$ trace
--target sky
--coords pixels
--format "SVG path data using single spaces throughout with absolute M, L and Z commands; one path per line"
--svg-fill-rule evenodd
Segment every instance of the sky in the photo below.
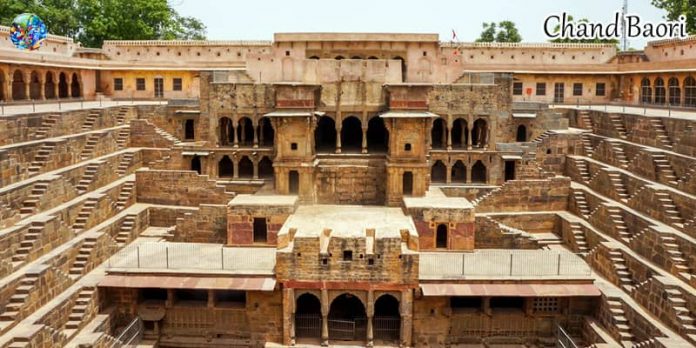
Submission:
M 621 9 L 623 0 L 449 0 L 349 0 L 345 1 L 315 0 L 169 0 L 170 4 L 182 15 L 195 17 L 203 21 L 207 28 L 208 40 L 271 40 L 275 32 L 387 32 L 438 33 L 442 41 L 451 41 L 453 29 L 461 42 L 473 41 L 480 35 L 483 22 L 510 20 L 516 23 L 524 42 L 547 42 L 543 27 L 544 19 L 549 15 L 565 11 L 577 18 L 587 18 L 591 21 L 609 22 L 613 20 L 613 14 Z M 661 21 L 665 12 L 650 5 L 650 0 L 629 0 L 629 12 L 640 15 L 642 21 Z M 641 49 L 647 40 L 631 39 L 630 46 Z

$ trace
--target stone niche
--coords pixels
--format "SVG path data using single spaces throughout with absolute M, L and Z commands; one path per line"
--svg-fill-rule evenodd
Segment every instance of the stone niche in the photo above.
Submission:
M 276 245 L 278 232 L 286 220 L 296 209 L 298 198 L 294 196 L 266 195 L 248 195 L 244 194 L 237 196 L 228 203 L 227 210 L 227 245 L 233 246 L 264 245 Z
M 467 199 L 460 197 L 445 197 L 438 189 L 436 193 L 430 191 L 423 197 L 407 197 L 403 199 L 406 213 L 411 216 L 418 232 L 420 251 L 431 250 L 446 250 L 469 251 L 474 250 L 475 240 L 475 216 L 473 206 Z

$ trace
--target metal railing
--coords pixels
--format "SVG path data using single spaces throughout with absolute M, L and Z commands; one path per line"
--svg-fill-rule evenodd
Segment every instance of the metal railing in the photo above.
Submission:
M 669 117 L 676 117 L 688 115 L 692 116 L 696 116 L 696 105 L 673 104 L 667 103 L 625 102 L 599 102 L 591 100 L 579 98 L 572 102 L 565 101 L 563 102 L 555 102 L 548 105 L 557 108 L 569 107 L 581 109 L 630 114 Z
M 140 317 L 136 317 L 115 337 L 115 341 L 112 343 L 111 347 L 136 347 L 142 339 L 144 326 L 142 321 Z
M 100 98 L 95 100 L 89 100 L 82 98 L 59 99 L 39 100 L 27 100 L 12 102 L 0 101 L 0 116 L 35 113 L 63 111 L 82 110 L 107 107 L 143 104 L 166 105 L 167 101 L 160 98 L 149 100 L 137 100 L 132 97 L 129 99 L 104 99 Z
M 556 324 L 555 327 L 555 334 L 557 339 L 556 344 L 556 348 L 579 348 L 572 338 L 560 325 Z
M 272 272 L 275 264 L 275 248 L 247 248 L 235 247 L 229 248 L 221 245 L 209 244 L 173 243 L 152 242 L 140 244 L 125 248 L 114 255 L 107 261 L 106 269 L 172 269 L 244 271 Z
M 427 278 L 480 276 L 493 277 L 528 277 L 551 276 L 591 276 L 591 269 L 584 260 L 569 252 L 563 252 L 528 250 L 516 250 L 512 251 L 498 250 L 482 250 L 474 253 L 425 252 L 420 254 L 419 265 L 420 276 Z

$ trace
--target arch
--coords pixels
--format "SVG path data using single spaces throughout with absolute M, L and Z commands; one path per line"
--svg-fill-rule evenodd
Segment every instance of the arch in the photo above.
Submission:
M 254 129 L 253 124 L 250 118 L 246 117 L 241 117 L 238 122 L 238 126 L 236 130 L 237 132 L 237 136 L 238 144 L 242 146 L 250 146 L 253 144 L 254 136 Z
M 646 77 L 642 79 L 641 84 L 640 95 L 640 99 L 642 103 L 651 103 L 652 99 L 652 93 L 651 82 L 649 78 Z
M 222 178 L 225 177 L 233 177 L 234 171 L 234 167 L 233 163 L 230 158 L 226 155 L 219 161 L 218 166 L 218 177 Z
M 517 129 L 516 137 L 516 141 L 519 142 L 526 142 L 527 140 L 527 130 L 525 125 L 519 125 Z
M 354 116 L 350 116 L 342 120 L 341 137 L 341 148 L 343 152 L 360 152 L 362 148 L 362 139 L 363 135 L 362 130 L 361 123 L 360 119 Z
M 69 96 L 68 93 L 68 84 L 66 75 L 63 71 L 59 74 L 58 87 L 59 92 L 58 97 L 61 98 L 66 98 Z
M 431 168 L 431 182 L 436 183 L 444 183 L 446 180 L 446 172 L 447 170 L 445 165 L 441 160 L 437 160 L 433 165 Z
M 403 173 L 402 178 L 402 194 L 405 196 L 409 196 L 413 194 L 413 173 L 409 171 L 407 171 Z
M 200 158 L 198 155 L 194 155 L 191 160 L 190 168 L 192 171 L 196 171 L 199 174 L 201 174 L 201 163 Z
M 336 140 L 337 134 L 335 125 L 335 121 L 329 116 L 323 116 L 318 119 L 317 125 L 315 129 L 315 152 L 334 152 L 336 147 Z
M 318 56 L 312 56 L 308 58 L 310 59 L 314 59 L 317 60 L 321 58 Z
M 448 247 L 448 226 L 442 223 L 437 225 L 436 230 L 436 248 L 440 249 L 444 249 Z
M 446 130 L 445 119 L 439 118 L 434 120 L 431 130 L 431 147 L 434 149 L 444 149 L 446 145 Z
M 374 56 L 370 56 L 366 59 L 371 60 L 375 60 L 379 59 L 378 57 Z
M 294 170 L 290 170 L 288 174 L 288 184 L 289 190 L 288 190 L 290 194 L 298 194 L 300 189 L 299 175 L 298 171 Z
M 355 55 L 350 58 L 352 59 L 364 59 L 362 57 Z
M 467 146 L 468 136 L 468 125 L 466 119 L 459 118 L 454 121 L 453 126 L 451 131 L 452 143 L 452 148 L 464 148 Z
M 657 104 L 664 104 L 666 101 L 666 90 L 664 80 L 659 77 L 655 79 L 654 88 L 655 95 L 654 98 L 654 102 Z
M 187 140 L 194 140 L 195 138 L 195 121 L 192 119 L 188 119 L 184 121 L 184 139 Z
M 259 141 L 259 146 L 272 147 L 274 144 L 274 130 L 271 123 L 270 118 L 264 117 L 259 120 L 258 132 L 257 134 Z
M 297 297 L 295 309 L 295 334 L 297 338 L 321 338 L 321 304 L 319 299 L 313 294 L 309 293 L 305 293 Z
M 376 116 L 369 120 L 368 125 L 367 134 L 367 144 L 369 152 L 385 152 L 388 150 L 389 138 L 389 134 L 384 124 L 384 120 L 380 116 Z
M 463 162 L 464 161 L 458 160 L 457 160 L 453 166 L 451 170 L 451 181 L 454 183 L 466 183 L 466 167 Z
M 7 99 L 5 89 L 5 84 L 6 86 L 5 79 L 5 75 L 4 71 L 0 70 L 0 101 L 7 101 Z
M 684 102 L 685 106 L 692 107 L 696 107 L 696 80 L 691 75 L 685 79 L 684 86 L 684 98 L 685 98 Z
M 347 293 L 336 297 L 331 303 L 328 314 L 329 326 L 329 340 L 350 341 L 358 340 L 362 341 L 366 340 L 366 335 L 367 317 L 365 307 L 363 303 L 357 296 Z M 354 326 L 354 330 L 350 331 L 341 330 L 343 323 L 352 323 Z
M 45 76 L 44 93 L 46 99 L 53 99 L 57 97 L 55 93 L 55 76 L 53 72 L 49 71 L 47 71 Z
M 234 127 L 232 121 L 227 117 L 221 117 L 218 122 L 219 126 L 218 125 L 219 133 L 219 140 L 218 138 L 219 145 L 224 146 L 233 144 L 234 140 Z
M 334 58 L 337 60 L 341 60 L 345 59 L 344 56 L 339 55 Z
M 487 132 L 488 132 L 486 120 L 482 119 L 478 119 L 473 123 L 472 136 L 472 146 L 475 147 L 481 148 L 487 145 Z
M 240 160 L 238 164 L 238 177 L 243 178 L 252 178 L 254 173 L 254 165 L 250 158 L 247 156 L 243 156 Z
M 681 105 L 681 91 L 679 79 L 675 77 L 671 77 L 668 81 L 669 103 L 669 104 L 674 105 Z
M 486 167 L 481 160 L 479 160 L 475 162 L 476 163 L 472 166 L 471 181 L 474 183 L 486 183 L 487 181 L 487 172 Z
M 81 91 L 79 79 L 77 73 L 73 73 L 72 76 L 70 87 L 71 92 L 71 97 L 73 98 L 77 98 L 81 97 Z
M 30 93 L 29 98 L 35 100 L 41 99 L 41 83 L 39 75 L 39 73 L 35 71 L 32 71 L 30 75 L 30 81 L 29 79 L 30 87 Z
M 24 76 L 20 70 L 15 70 L 12 77 L 12 100 L 22 100 L 28 98 L 25 94 L 25 85 Z
M 272 162 L 268 156 L 265 156 L 259 161 L 258 166 L 258 172 L 259 178 L 266 179 L 271 179 L 274 177 L 274 173 L 273 166 Z
M 385 294 L 378 297 L 374 304 L 374 326 L 374 338 L 379 340 L 394 341 L 400 339 L 401 317 L 399 300 L 389 294 Z

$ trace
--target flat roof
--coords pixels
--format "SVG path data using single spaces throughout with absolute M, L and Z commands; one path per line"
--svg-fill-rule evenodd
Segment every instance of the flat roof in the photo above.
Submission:
M 97 284 L 101 287 L 145 288 L 186 289 L 202 289 L 225 290 L 242 290 L 273 291 L 276 283 L 275 279 L 268 277 L 214 277 L 177 275 L 173 276 L 139 275 L 129 275 L 111 274 L 106 276 Z
M 411 218 L 405 215 L 400 208 L 372 206 L 338 205 L 305 205 L 298 208 L 286 221 L 279 232 L 279 234 L 287 233 L 292 228 L 296 229 L 295 237 L 318 237 L 325 229 L 331 229 L 331 237 L 364 237 L 367 229 L 375 229 L 375 238 L 400 238 L 400 231 L 406 229 L 413 235 L 417 235 L 415 226 Z
M 473 204 L 467 199 L 463 197 L 447 197 L 439 188 L 431 187 L 423 197 L 404 197 L 403 200 L 404 204 L 407 209 L 416 208 L 427 208 L 450 209 L 473 209 Z
M 428 33 L 341 33 L 319 32 L 314 33 L 304 32 L 299 32 L 295 33 L 274 33 L 274 42 L 295 42 L 299 41 L 303 42 L 314 41 L 365 41 L 400 42 L 426 42 L 439 43 L 439 35 Z
M 232 199 L 228 204 L 228 206 L 275 206 L 282 205 L 291 206 L 295 205 L 298 200 L 297 196 L 293 195 L 278 195 L 244 194 L 239 194 Z
M 594 284 L 559 284 L 539 283 L 527 284 L 524 283 L 520 284 L 420 284 L 424 296 L 500 296 L 523 297 L 560 297 L 599 296 L 602 294 Z

